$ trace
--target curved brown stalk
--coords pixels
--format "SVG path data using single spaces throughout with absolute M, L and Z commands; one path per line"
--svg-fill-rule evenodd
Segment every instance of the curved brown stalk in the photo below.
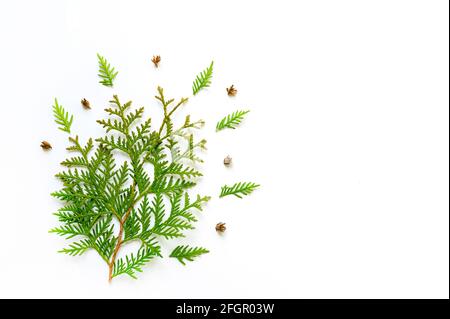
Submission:
M 140 195 L 136 200 L 133 201 L 133 202 L 125 214 L 122 219 L 119 220 L 120 226 L 120 227 L 117 239 L 117 243 L 113 252 L 110 262 L 108 264 L 109 272 L 108 279 L 110 283 L 114 275 L 113 274 L 114 264 L 116 260 L 118 252 L 120 249 L 123 242 L 123 237 L 124 225 L 126 221 L 130 215 L 136 203 L 141 197 Z M 132 192 L 132 196 L 134 196 L 135 186 L 135 184 L 133 184 Z

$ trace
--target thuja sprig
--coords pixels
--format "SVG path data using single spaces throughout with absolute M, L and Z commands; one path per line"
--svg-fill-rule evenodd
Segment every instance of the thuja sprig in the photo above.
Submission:
M 197 257 L 201 255 L 210 252 L 206 249 L 201 247 L 178 246 L 171 252 L 170 257 L 176 258 L 182 265 L 186 265 L 185 260 L 192 261 Z
M 114 67 L 111 67 L 110 63 L 102 56 L 98 53 L 97 54 L 98 61 L 99 67 L 98 76 L 102 79 L 98 82 L 108 87 L 113 87 L 113 82 L 116 77 L 118 73 L 118 71 L 116 71 Z
M 197 75 L 195 80 L 194 81 L 192 87 L 193 95 L 195 95 L 202 89 L 210 86 L 212 77 L 214 60 L 212 61 L 210 65 L 204 70 L 199 74 Z
M 216 131 L 218 131 L 222 130 L 226 128 L 234 129 L 241 123 L 244 118 L 246 114 L 250 112 L 249 110 L 238 110 L 226 116 L 219 121 L 216 126 Z
M 219 196 L 221 198 L 229 195 L 233 195 L 239 198 L 241 198 L 245 195 L 249 195 L 251 193 L 261 185 L 251 182 L 238 182 L 231 186 L 229 186 L 225 185 L 221 187 L 221 192 Z
M 60 126 L 58 128 L 62 131 L 69 133 L 70 133 L 71 126 L 73 122 L 73 115 L 69 115 L 69 113 L 68 112 L 64 110 L 63 106 L 59 104 L 58 103 L 57 99 L 56 98 L 54 99 L 53 112 L 55 120 L 55 123 L 59 125 Z
M 66 149 L 76 154 L 61 163 L 68 168 L 55 176 L 63 182 L 63 188 L 51 194 L 66 204 L 55 214 L 60 222 L 60 226 L 53 228 L 50 232 L 75 240 L 59 252 L 74 256 L 80 255 L 89 250 L 95 250 L 107 265 L 109 280 L 123 274 L 134 278 L 150 260 L 162 256 L 160 241 L 170 239 L 184 237 L 186 231 L 194 228 L 193 224 L 198 220 L 193 212 L 201 210 L 210 197 L 198 195 L 192 199 L 188 194 L 202 174 L 190 165 L 198 159 L 196 153 L 203 148 L 206 141 L 194 142 L 194 131 L 201 127 L 200 121 L 191 121 L 189 115 L 181 127 L 174 127 L 173 118 L 175 112 L 188 101 L 184 97 L 176 104 L 173 99 L 166 99 L 163 89 L 158 86 L 156 98 L 162 105 L 163 119 L 159 128 L 153 128 L 151 118 L 144 119 L 144 111 L 142 107 L 133 110 L 131 101 L 123 103 L 116 94 L 110 102 L 111 106 L 105 109 L 108 118 L 97 121 L 106 131 L 105 136 L 95 139 L 88 139 L 84 145 L 77 136 L 69 138 L 70 146 Z M 204 248 L 177 247 L 170 255 L 184 263 L 208 251 Z M 138 250 L 119 257 L 122 248 L 132 242 L 137 242 L 141 244 Z M 116 162 L 116 156 L 126 156 L 126 161 Z M 189 135 L 189 143 L 180 143 Z

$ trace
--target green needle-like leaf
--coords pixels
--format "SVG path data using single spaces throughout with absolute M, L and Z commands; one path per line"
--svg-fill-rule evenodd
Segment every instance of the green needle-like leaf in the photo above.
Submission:
M 118 73 L 119 72 L 114 70 L 116 69 L 110 65 L 110 64 L 104 57 L 97 53 L 99 67 L 98 76 L 100 77 L 101 81 L 98 82 L 104 85 L 104 86 L 111 87 L 113 86 L 113 81 L 116 77 Z
M 201 247 L 190 247 L 186 245 L 185 246 L 181 245 L 182 246 L 178 246 L 174 249 L 170 255 L 170 257 L 177 258 L 178 261 L 184 265 L 186 265 L 185 260 L 192 261 L 197 257 L 201 255 L 210 252 L 206 249 Z
M 231 186 L 227 186 L 227 185 L 222 186 L 220 196 L 221 198 L 229 195 L 233 195 L 241 199 L 243 195 L 248 195 L 254 191 L 254 190 L 260 186 L 260 185 L 257 184 L 252 182 L 238 182 Z
M 81 255 L 89 249 L 92 248 L 92 244 L 90 240 L 86 239 L 84 239 L 77 242 L 73 242 L 75 243 L 70 244 L 68 248 L 65 248 L 59 251 L 61 253 L 70 254 L 68 255 L 74 256 Z
M 73 121 L 73 115 L 69 115 L 67 111 L 66 112 L 62 106 L 63 105 L 59 105 L 57 100 L 55 97 L 53 108 L 53 112 L 55 120 L 55 124 L 56 122 L 59 126 L 59 129 L 65 132 L 70 133 L 70 129 Z
M 235 129 L 241 122 L 244 118 L 245 115 L 251 111 L 247 110 L 245 111 L 239 110 L 236 111 L 228 115 L 218 122 L 216 126 L 216 131 L 218 131 L 222 130 L 226 128 Z
M 202 89 L 210 86 L 212 77 L 213 69 L 213 65 L 214 61 L 212 61 L 209 67 L 208 67 L 199 74 L 197 76 L 192 85 L 193 95 L 195 95 Z
M 112 274 L 112 278 L 122 274 L 126 274 L 133 278 L 133 279 L 137 279 L 136 272 L 142 272 L 142 267 L 147 263 L 153 258 L 159 254 L 151 248 L 147 248 L 141 247 L 135 256 L 132 252 L 129 256 L 117 260 L 114 265 L 114 269 Z

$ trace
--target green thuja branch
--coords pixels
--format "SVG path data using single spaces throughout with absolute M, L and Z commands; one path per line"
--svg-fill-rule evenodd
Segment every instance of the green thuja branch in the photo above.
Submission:
M 222 186 L 220 196 L 218 197 L 224 197 L 229 195 L 233 195 L 241 199 L 243 195 L 248 195 L 254 191 L 254 190 L 260 186 L 260 185 L 256 184 L 252 182 L 238 182 L 231 186 L 227 186 L 227 185 Z
M 99 76 L 101 80 L 99 83 L 103 84 L 105 86 L 112 87 L 113 85 L 113 81 L 116 77 L 118 73 L 119 72 L 114 70 L 116 69 L 110 65 L 110 64 L 104 57 L 97 53 L 98 62 L 99 66 L 98 76 Z
M 55 123 L 59 124 L 59 129 L 65 132 L 70 133 L 71 126 L 73 121 L 73 115 L 69 115 L 67 111 L 66 112 L 62 106 L 63 105 L 59 105 L 57 100 L 55 97 L 53 108 L 53 112 L 55 119 Z
M 201 247 L 178 246 L 171 252 L 170 257 L 176 258 L 182 265 L 186 265 L 185 260 L 192 261 L 197 257 L 201 255 L 210 252 L 206 249 Z
M 209 67 L 208 67 L 199 74 L 197 76 L 192 85 L 193 95 L 195 95 L 202 89 L 210 86 L 211 82 L 213 69 L 213 65 L 214 61 L 212 61 Z
M 68 169 L 55 175 L 63 184 L 63 188 L 51 194 L 66 204 L 56 214 L 61 225 L 49 231 L 74 241 L 59 252 L 74 256 L 80 255 L 89 250 L 95 250 L 106 263 L 109 271 L 109 280 L 123 274 L 136 278 L 136 274 L 142 271 L 142 267 L 154 258 L 161 257 L 160 241 L 186 236 L 185 232 L 194 228 L 193 224 L 197 221 L 194 211 L 201 211 L 205 203 L 209 201 L 210 197 L 197 195 L 193 200 L 189 195 L 189 190 L 195 186 L 197 179 L 203 175 L 195 168 L 189 165 L 197 159 L 197 151 L 204 148 L 205 141 L 193 142 L 194 131 L 201 127 L 202 121 L 191 121 L 189 115 L 180 127 L 176 127 L 172 120 L 177 109 L 188 101 L 183 97 L 176 105 L 173 99 L 165 99 L 162 88 L 158 88 L 157 100 L 162 104 L 163 119 L 159 129 L 153 129 L 151 118 L 144 119 L 144 107 L 133 109 L 131 100 L 124 103 L 115 95 L 106 109 L 107 117 L 97 121 L 105 130 L 105 135 L 82 143 L 78 136 L 70 137 L 67 150 L 75 154 L 60 163 Z M 140 248 L 119 258 L 119 253 L 124 246 L 132 242 L 140 242 Z M 201 251 L 187 251 L 186 259 L 192 258 Z M 119 164 L 115 157 L 124 155 L 126 159 Z M 190 136 L 191 143 L 186 143 L 186 136 Z
M 244 111 L 238 110 L 228 115 L 218 122 L 216 126 L 216 131 L 218 131 L 222 130 L 226 128 L 234 129 L 236 128 L 238 124 L 240 124 L 246 114 L 250 112 L 249 110 Z

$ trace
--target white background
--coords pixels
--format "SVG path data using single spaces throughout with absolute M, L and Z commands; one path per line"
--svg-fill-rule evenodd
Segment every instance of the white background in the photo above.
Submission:
M 0 1 L 0 87 L 1 93 L 0 156 L 0 297 L 82 297 L 209 298 L 232 297 L 355 298 L 449 298 L 449 180 L 448 1 L 231 1 Z M 182 242 L 207 246 L 212 252 L 185 267 L 168 257 L 151 262 L 137 281 L 124 277 L 107 284 L 107 267 L 94 252 L 76 258 L 55 253 L 67 243 L 59 237 L 46 232 L 58 223 L 52 214 L 61 204 L 48 195 L 60 186 L 54 176 L 66 154 L 67 135 L 57 130 L 50 111 L 54 96 L 75 116 L 73 131 L 83 139 L 103 133 L 96 123 L 113 93 L 146 107 L 146 114 L 158 119 L 160 108 L 153 98 L 157 84 L 165 87 L 168 96 L 179 97 L 190 94 L 192 79 L 214 59 L 215 63 L 212 87 L 190 100 L 183 112 L 208 121 L 204 132 L 209 146 L 199 191 L 215 196 L 201 215 L 197 228 Z M 247 179 L 262 184 L 261 189 L 245 199 L 217 198 L 221 184 Z M 96 51 L 106 56 L 119 72 L 114 90 L 98 85 Z M 239 108 L 252 110 L 239 130 L 214 133 L 215 122 L 225 114 Z M 216 234 L 213 226 L 221 220 L 229 227 L 224 237 Z M 220 162 L 228 153 L 234 158 L 234 167 L 226 170 Z M 234 83 L 239 91 L 235 98 L 228 98 L 224 88 Z M 54 145 L 53 151 L 43 153 L 38 144 L 45 139 Z M 94 109 L 85 112 L 79 102 L 84 96 L 90 100 Z M 162 56 L 161 68 L 155 69 L 150 60 L 155 53 Z M 164 243 L 165 252 L 178 242 Z

